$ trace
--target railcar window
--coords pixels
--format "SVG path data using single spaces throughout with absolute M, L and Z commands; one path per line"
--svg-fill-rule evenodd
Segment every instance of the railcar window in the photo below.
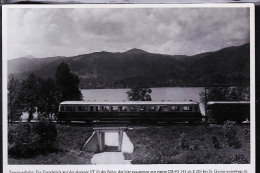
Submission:
M 144 112 L 146 111 L 146 106 L 139 106 L 139 111 Z
M 69 106 L 66 106 L 66 111 L 69 111 Z
M 183 106 L 183 111 L 192 111 L 192 106 Z
M 109 111 L 109 109 L 110 111 L 109 106 L 102 106 L 102 111 Z
M 78 111 L 84 111 L 85 107 L 83 106 L 78 106 Z
M 134 111 L 132 112 L 137 111 L 138 111 L 138 106 L 130 106 L 130 111 Z
M 64 106 L 61 106 L 61 111 L 64 111 Z
M 112 106 L 112 111 L 118 111 L 119 110 L 119 106 Z
M 149 106 L 148 109 L 148 111 L 155 111 L 155 108 L 157 107 L 153 106 Z
M 120 111 L 125 112 L 127 111 L 127 106 L 120 106 Z
M 78 111 L 88 111 L 87 106 L 78 106 Z
M 90 111 L 92 112 L 99 111 L 98 108 L 98 106 L 90 106 Z
M 168 110 L 168 106 L 158 106 L 158 111 L 161 112 L 167 112 Z
M 180 109 L 180 107 L 178 106 L 171 106 L 170 109 L 172 111 L 179 111 Z
M 198 107 L 197 106 L 193 107 L 195 108 L 195 112 L 197 112 L 198 111 Z

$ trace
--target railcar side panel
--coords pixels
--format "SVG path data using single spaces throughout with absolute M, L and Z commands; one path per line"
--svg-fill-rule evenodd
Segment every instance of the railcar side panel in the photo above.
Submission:
M 199 108 L 199 104 L 188 104 L 184 105 L 172 104 L 151 104 L 147 105 L 143 104 L 132 104 L 128 105 L 124 104 L 107 105 L 103 104 L 79 104 L 81 105 L 73 104 L 68 104 L 66 105 L 64 104 L 60 106 L 59 115 L 58 119 L 61 121 L 85 121 L 87 122 L 96 120 L 105 121 L 142 121 L 147 122 L 151 121 L 156 122 L 162 121 L 167 122 L 180 121 L 199 122 L 202 117 Z

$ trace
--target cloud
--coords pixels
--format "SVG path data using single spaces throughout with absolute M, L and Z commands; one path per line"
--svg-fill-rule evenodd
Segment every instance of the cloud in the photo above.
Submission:
M 20 9 L 10 8 L 7 15 L 8 27 L 7 39 L 8 41 L 8 58 L 10 59 L 30 55 L 37 57 L 62 56 L 71 56 L 99 51 L 111 51 L 120 52 L 125 51 L 131 48 L 140 48 L 150 52 L 166 54 L 175 54 L 192 55 L 204 52 L 217 50 L 229 46 L 237 46 L 249 42 L 249 8 L 148 8 L 116 8 L 112 9 L 104 8 L 91 9 L 87 8 L 53 8 L 49 9 L 45 8 L 39 8 L 35 9 L 25 8 Z

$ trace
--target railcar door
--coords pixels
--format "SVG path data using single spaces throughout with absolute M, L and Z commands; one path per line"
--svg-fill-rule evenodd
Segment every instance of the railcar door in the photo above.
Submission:
M 158 122 L 162 122 L 167 121 L 167 115 L 169 111 L 168 106 L 169 105 L 157 105 L 157 110 L 156 108 L 157 112 L 157 120 Z

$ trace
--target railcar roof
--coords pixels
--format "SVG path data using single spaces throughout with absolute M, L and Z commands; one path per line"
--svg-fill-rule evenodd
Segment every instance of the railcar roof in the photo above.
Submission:
M 250 101 L 211 101 L 207 103 L 208 105 L 217 104 L 250 104 Z
M 126 101 L 118 102 L 100 101 L 66 101 L 59 103 L 62 105 L 80 104 L 85 104 L 92 105 L 90 104 L 97 105 L 129 105 L 139 104 L 148 105 L 160 105 L 177 104 L 183 105 L 188 104 L 198 104 L 197 102 L 193 101 Z

